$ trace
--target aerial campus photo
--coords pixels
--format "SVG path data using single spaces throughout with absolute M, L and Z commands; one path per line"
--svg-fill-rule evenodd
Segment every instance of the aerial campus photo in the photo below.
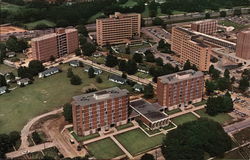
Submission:
M 0 160 L 142 160 L 250 160 L 250 0 L 0 0 Z

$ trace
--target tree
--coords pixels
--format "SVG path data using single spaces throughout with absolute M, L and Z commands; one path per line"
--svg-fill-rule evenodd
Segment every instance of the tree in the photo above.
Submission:
M 249 86 L 249 81 L 247 77 L 242 77 L 242 78 L 239 82 L 239 89 L 244 92 L 247 90 L 250 85 Z
M 209 72 L 210 76 L 214 79 L 218 79 L 220 76 L 220 71 L 214 68 L 214 65 L 211 65 L 209 68 Z
M 81 54 L 81 52 L 79 48 L 75 50 L 75 54 L 76 56 L 80 56 Z
M 54 160 L 56 159 L 50 156 L 46 155 L 40 160 Z
M 224 153 L 232 148 L 232 140 L 227 134 L 219 123 L 205 118 L 200 118 L 200 119 L 193 121 L 185 123 L 182 125 L 178 126 L 178 128 L 169 132 L 163 140 L 163 143 L 161 148 L 163 156 L 168 160 L 174 160 L 187 159 L 198 160 L 205 159 L 204 155 L 207 153 L 212 157 L 216 156 L 220 156 L 224 154 Z
M 192 66 L 189 60 L 187 60 L 184 65 L 183 70 L 188 70 L 192 68 Z
M 128 60 L 127 64 L 126 65 L 126 71 L 129 75 L 133 75 L 134 74 L 137 72 L 137 65 L 135 61 L 133 60 Z
M 72 68 L 68 68 L 67 73 L 67 77 L 70 78 L 74 75 L 73 70 L 72 72 Z
M 143 155 L 140 160 L 155 160 L 154 156 L 151 154 L 146 153 L 146 154 Z
M 136 53 L 134 54 L 132 59 L 136 62 L 138 63 L 142 63 L 143 59 L 142 55 L 138 53 Z
M 37 144 L 41 144 L 42 142 L 42 140 L 39 134 L 35 131 L 33 132 L 32 133 L 32 138 L 36 145 Z
M 223 91 L 230 88 L 231 86 L 230 79 L 225 78 L 223 77 L 224 78 L 219 78 L 217 81 L 217 85 L 218 87 L 217 88 L 221 91 Z
M 88 42 L 84 44 L 83 45 L 82 47 L 83 55 L 87 56 L 91 56 L 96 50 L 95 44 L 94 46 L 92 43 L 88 43 Z
M 208 94 L 209 95 L 214 92 L 217 88 L 216 83 L 212 81 L 206 80 L 205 85 L 206 91 Z
M 65 105 L 64 103 L 63 110 L 63 115 L 65 119 L 65 121 L 69 121 L 67 122 L 71 123 L 73 122 L 72 111 L 72 105 L 70 103 L 66 103 Z
M 82 82 L 81 78 L 77 75 L 73 75 L 70 80 L 71 84 L 74 85 L 80 85 Z
M 160 57 L 159 57 L 155 59 L 156 64 L 159 66 L 163 66 L 163 59 Z
M 26 67 L 21 67 L 23 66 L 19 67 L 17 71 L 18 75 L 18 77 L 25 78 L 27 78 L 32 79 L 33 77 L 34 76 L 30 73 L 30 69 Z
M 20 140 L 21 137 L 19 132 L 15 131 L 13 131 L 9 133 L 10 141 L 10 143 L 14 146 L 15 146 L 17 141 Z
M 226 11 L 221 11 L 220 13 L 220 17 L 226 17 L 227 14 Z
M 5 86 L 7 86 L 7 82 L 6 81 L 5 76 L 1 75 L 0 76 L 0 87 Z
M 88 71 L 88 77 L 90 78 L 94 78 L 95 76 L 94 72 L 95 72 L 94 68 L 92 67 L 90 67 Z
M 51 63 L 52 62 L 55 61 L 55 57 L 52 55 L 50 58 Z
M 159 49 L 163 49 L 165 47 L 165 43 L 163 39 L 161 39 L 158 43 L 158 47 Z
M 230 79 L 230 73 L 228 69 L 227 68 L 224 72 L 224 78 L 229 79 Z
M 152 23 L 154 24 L 152 25 L 160 25 L 160 26 L 165 24 L 163 20 L 161 18 L 157 17 L 155 18 L 154 18 Z
M 123 72 L 121 77 L 125 79 L 127 79 L 127 77 L 126 73 Z
M 130 48 L 128 44 L 125 49 L 125 53 L 128 54 L 130 54 Z
M 147 84 L 149 85 L 145 86 L 144 91 L 144 98 L 148 98 L 146 99 L 150 98 L 153 98 L 154 94 L 154 90 L 152 85 L 151 84 Z
M 102 83 L 104 81 L 100 78 L 102 77 L 97 76 L 99 77 L 96 77 L 96 82 L 98 83 Z
M 117 57 L 116 57 L 111 54 L 109 54 L 106 58 L 106 60 L 105 65 L 109 67 L 114 67 L 118 64 L 117 59 Z
M 126 71 L 126 60 L 120 60 L 118 65 L 119 71 Z
M 28 67 L 29 69 L 29 73 L 34 76 L 38 74 L 40 72 L 44 71 L 45 67 L 44 67 L 42 62 L 38 60 L 33 60 L 31 62 L 30 60 Z
M 28 44 L 26 40 L 22 39 L 18 39 L 14 36 L 10 36 L 8 40 L 6 42 L 6 46 L 9 51 L 17 52 L 21 52 L 26 49 L 28 48 Z
M 86 37 L 88 36 L 88 32 L 85 26 L 83 25 L 77 25 L 76 27 L 77 29 L 79 34 L 81 34 Z
M 209 19 L 211 17 L 210 14 L 211 13 L 205 13 L 205 19 Z
M 153 54 L 150 50 L 147 50 L 145 53 L 146 56 L 145 57 L 147 62 L 154 62 L 155 60 L 155 58 Z

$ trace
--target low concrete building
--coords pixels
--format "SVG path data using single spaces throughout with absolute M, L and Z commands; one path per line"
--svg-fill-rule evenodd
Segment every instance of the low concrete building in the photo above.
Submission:
M 115 75 L 110 75 L 109 78 L 110 81 L 120 84 L 125 84 L 127 80 L 119 76 Z
M 52 67 L 48 69 L 42 72 L 41 71 L 38 75 L 40 79 L 41 78 L 47 77 L 54 74 L 58 73 L 60 71 L 59 68 L 55 67 Z
M 164 113 L 160 111 L 163 109 L 158 103 L 152 104 L 143 99 L 138 99 L 130 102 L 130 107 L 139 114 L 139 117 L 136 118 L 142 121 L 142 122 L 152 130 L 158 129 L 165 126 L 169 125 L 169 117 Z

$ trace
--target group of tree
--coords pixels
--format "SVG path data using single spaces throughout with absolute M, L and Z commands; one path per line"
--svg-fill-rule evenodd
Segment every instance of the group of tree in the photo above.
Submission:
M 14 131 L 10 132 L 7 136 L 7 134 L 0 134 L 0 159 L 5 159 L 6 157 L 6 155 L 5 154 L 14 150 L 13 147 L 13 146 L 17 146 L 16 145 L 20 139 L 20 133 L 16 131 Z M 17 147 L 16 149 L 18 149 Z
M 214 116 L 218 114 L 219 113 L 224 113 L 231 112 L 233 109 L 233 102 L 231 96 L 229 92 L 225 92 L 227 93 L 225 95 L 215 96 L 210 96 L 207 101 L 206 105 L 205 109 L 206 107 L 206 113 L 207 113 L 212 116 Z
M 64 103 L 63 110 L 63 115 L 65 119 L 65 121 L 69 122 L 70 123 L 74 122 L 73 121 L 72 112 L 72 105 L 70 103 L 66 103 L 65 105 Z
M 230 73 L 228 69 L 225 70 L 222 78 L 220 75 L 220 71 L 216 70 L 212 64 L 209 69 L 209 73 L 212 78 L 212 80 L 206 80 L 205 85 L 207 94 L 209 95 L 214 93 L 215 90 L 225 91 L 226 89 L 230 90 L 231 88 L 232 83 L 234 83 L 235 79 L 234 77 L 230 77 Z
M 154 156 L 151 154 L 145 153 L 147 154 L 145 154 L 139 159 L 142 160 L 155 160 Z
M 250 70 L 245 69 L 242 74 L 241 78 L 239 82 L 239 89 L 243 92 L 245 92 L 250 86 Z
M 77 75 L 73 73 L 72 67 L 71 69 L 70 67 L 67 71 L 67 77 L 70 78 L 70 83 L 73 85 L 80 85 L 82 82 L 81 78 Z
M 6 42 L 6 47 L 9 51 L 18 52 L 24 52 L 22 51 L 28 48 L 28 42 L 24 39 L 20 38 L 22 39 L 18 39 L 14 36 L 10 36 Z
M 31 137 L 32 135 L 32 138 L 36 145 L 37 144 L 41 144 L 43 141 L 41 137 L 40 136 L 37 131 L 33 131 L 35 132 L 32 132 Z
M 172 54 L 175 52 L 171 51 L 171 46 L 168 42 L 167 44 L 162 38 L 158 43 L 158 45 L 157 49 L 164 53 Z
M 186 123 L 182 125 L 178 126 L 178 128 L 169 132 L 164 139 L 163 143 L 161 148 L 163 156 L 168 160 L 174 160 L 187 159 L 198 160 L 205 159 L 205 154 L 208 153 L 211 157 L 218 156 L 223 156 L 224 153 L 232 148 L 232 140 L 227 134 L 219 123 L 205 118 L 200 118 L 200 119 Z
M 163 66 L 151 66 L 149 69 L 149 74 L 153 77 L 153 81 L 156 82 L 157 82 L 157 77 L 173 73 L 175 73 L 180 71 L 178 67 L 179 66 L 173 67 L 170 63 L 166 63 L 168 64 L 164 64 Z
M 144 89 L 143 94 L 144 92 L 144 98 L 149 99 L 149 98 L 153 98 L 154 96 L 154 89 L 152 85 L 153 84 L 149 84 L 145 86 Z
M 0 75 L 0 87 L 4 86 L 8 86 L 7 85 L 6 79 L 4 75 Z
M 45 69 L 45 67 L 44 67 L 42 62 L 38 60 L 32 60 L 31 62 L 30 60 L 28 67 L 23 66 L 19 67 L 17 71 L 18 77 L 24 78 L 28 78 L 32 79 L 34 75 L 35 76 L 39 74 L 37 73 L 44 71 Z
M 198 70 L 195 64 L 191 64 L 189 60 L 188 60 L 184 63 L 183 70 L 187 70 L 191 69 L 197 71 L 198 71 Z

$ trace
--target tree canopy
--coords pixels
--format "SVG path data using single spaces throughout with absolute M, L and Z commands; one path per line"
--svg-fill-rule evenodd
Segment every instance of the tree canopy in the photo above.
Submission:
M 189 122 L 179 126 L 177 129 L 173 130 L 168 133 L 163 141 L 162 148 L 162 152 L 164 156 L 167 160 L 174 160 L 185 159 L 200 160 L 205 158 L 204 156 L 206 152 L 211 156 L 216 156 L 223 155 L 227 151 L 231 149 L 232 143 L 231 139 L 224 130 L 220 124 L 214 121 L 203 118 L 197 119 L 199 120 Z

